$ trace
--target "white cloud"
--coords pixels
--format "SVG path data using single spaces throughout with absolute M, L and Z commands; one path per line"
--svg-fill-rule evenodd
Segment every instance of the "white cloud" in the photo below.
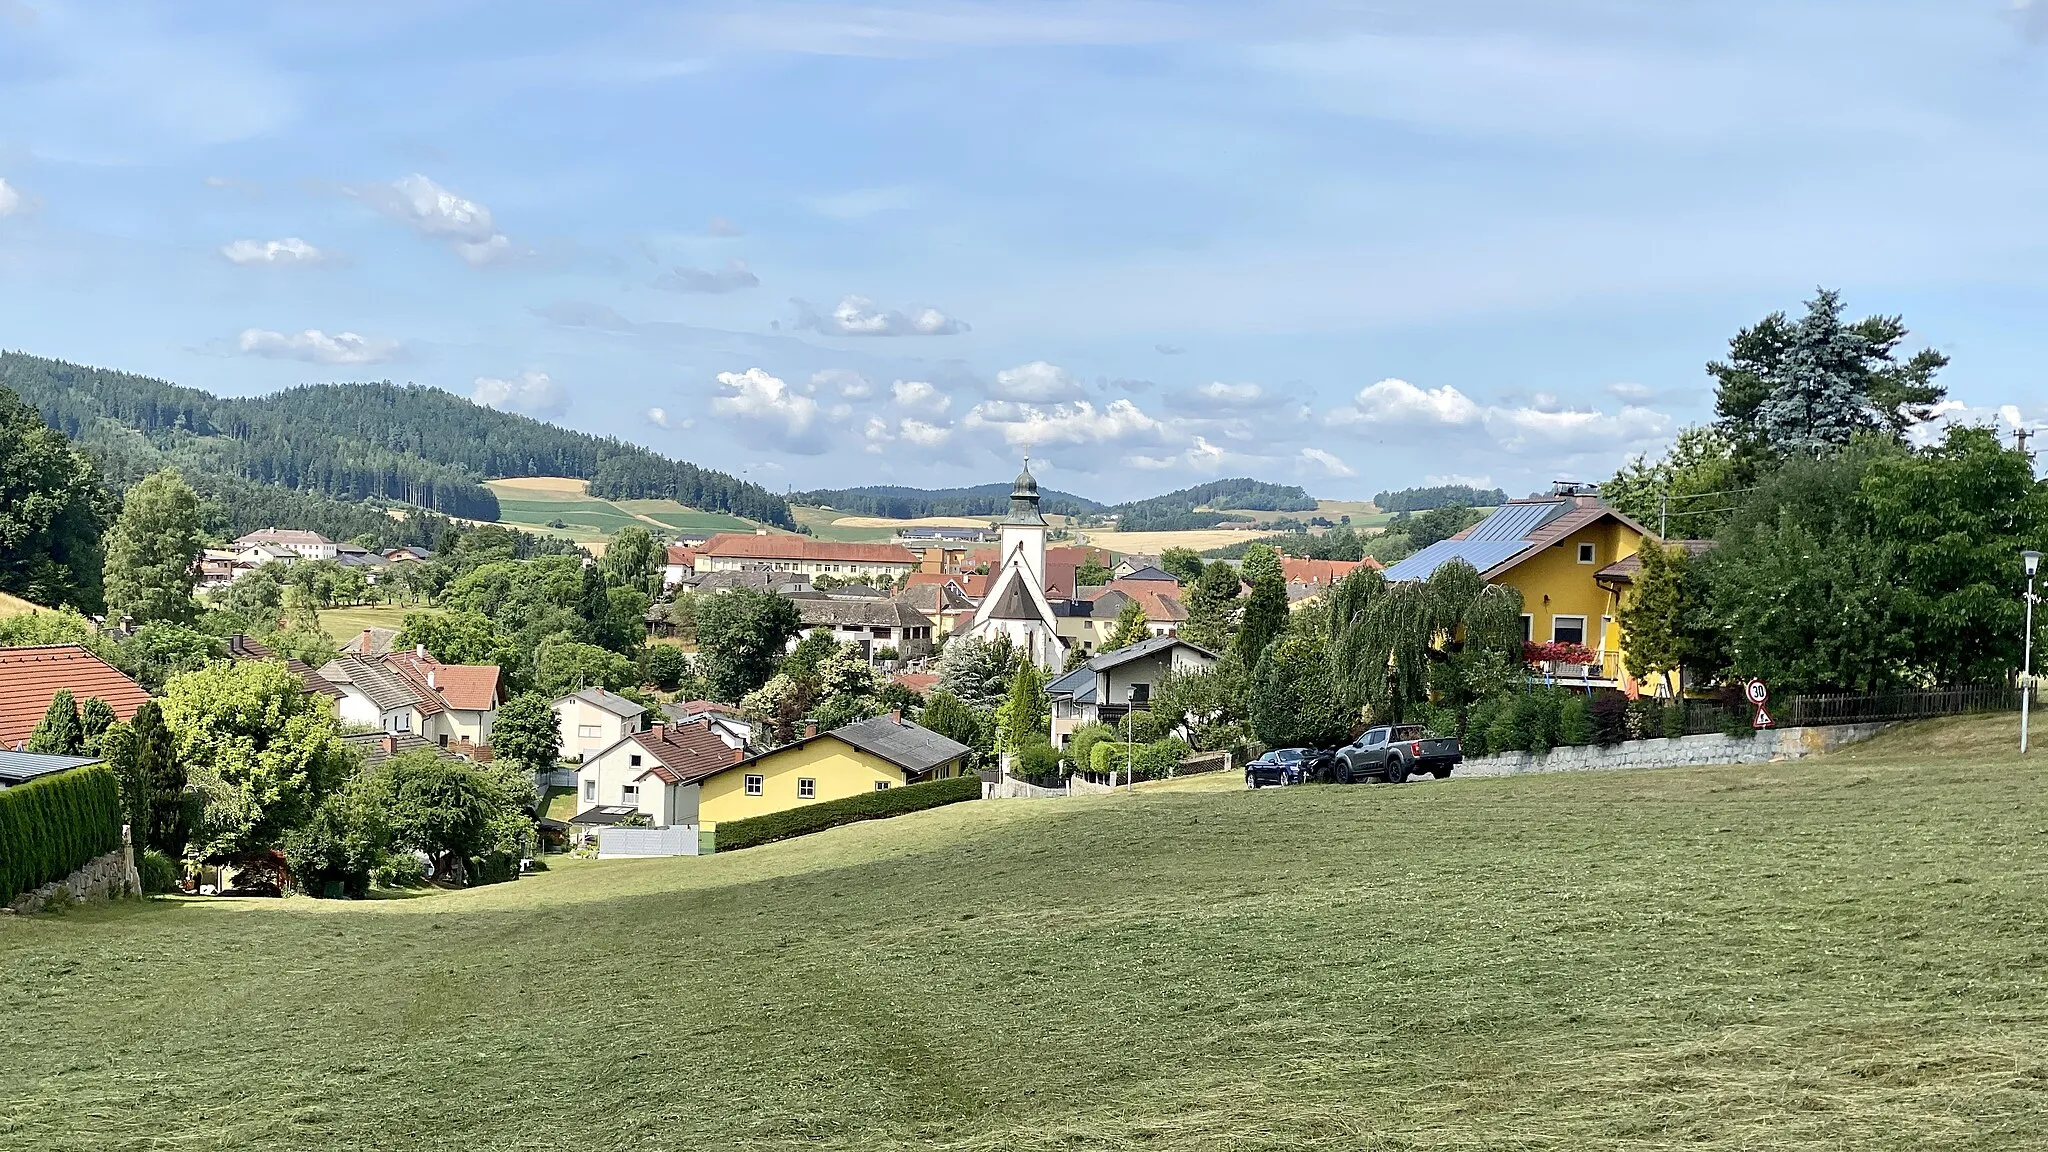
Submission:
M 865 451 L 872 453 L 882 453 L 885 445 L 894 439 L 887 421 L 878 417 L 869 417 L 865 424 L 864 437 L 866 441 Z
M 952 428 L 932 424 L 913 418 L 904 418 L 899 425 L 899 435 L 904 441 L 923 447 L 936 447 L 946 442 L 952 436 Z
M 1198 435 L 1185 454 L 1190 468 L 1203 469 L 1212 469 L 1222 465 L 1226 456 L 1224 450 Z
M 0 217 L 9 216 L 20 210 L 24 202 L 24 198 L 20 192 L 3 178 L 0 178 Z
M 1124 462 L 1127 466 L 1146 471 L 1160 471 L 1175 468 L 1180 464 L 1180 458 L 1176 456 L 1155 457 L 1141 454 L 1132 454 L 1124 458 Z
M 1460 485 L 1475 488 L 1484 489 L 1492 487 L 1492 481 L 1490 475 L 1449 474 L 1429 474 L 1424 477 L 1424 484 L 1434 486 L 1443 486 Z
M 1641 401 L 1650 398 L 1654 391 L 1646 385 L 1636 382 L 1615 382 L 1607 385 L 1606 390 L 1611 394 L 1624 400 Z
M 1083 383 L 1060 367 L 1041 360 L 996 372 L 992 393 L 1002 399 L 1032 402 L 1051 402 L 1079 397 L 1083 391 Z
M 952 399 L 928 382 L 899 380 L 892 385 L 892 393 L 895 403 L 901 407 L 933 414 L 944 413 L 950 406 Z
M 561 416 L 568 409 L 568 399 L 561 388 L 543 371 L 528 369 L 515 378 L 508 379 L 480 376 L 475 379 L 470 399 L 478 404 L 540 418 L 551 418 Z M 661 409 L 651 409 L 650 417 Z
M 921 308 L 908 313 L 879 308 L 865 296 L 848 295 L 828 314 L 820 313 L 815 307 L 800 299 L 791 301 L 799 313 L 795 325 L 799 329 L 811 329 L 827 335 L 884 337 L 895 336 L 934 336 L 959 334 L 971 330 L 969 325 L 934 308 Z
M 365 337 L 353 332 L 340 332 L 330 335 L 315 328 L 291 334 L 249 327 L 240 334 L 237 346 L 242 353 L 277 359 L 290 359 L 334 365 L 361 365 L 378 363 L 394 359 L 402 350 L 396 340 Z
M 298 237 L 287 237 L 279 240 L 261 241 L 250 239 L 241 239 L 222 246 L 219 252 L 231 263 L 243 266 L 278 266 L 315 265 L 330 262 L 333 256 Z
M 1350 477 L 1356 475 L 1355 470 L 1339 457 L 1321 448 L 1305 447 L 1298 452 L 1298 460 L 1304 464 L 1319 468 L 1323 474 L 1332 477 Z
M 649 407 L 644 414 L 649 423 L 661 428 L 673 430 L 685 430 L 694 427 L 694 420 L 687 418 L 676 419 L 663 407 Z
M 742 260 L 734 259 L 724 270 L 709 270 L 677 265 L 656 278 L 652 283 L 653 287 L 680 292 L 691 293 L 723 294 L 758 286 L 760 281 Z
M 445 241 L 468 263 L 479 266 L 500 262 L 514 254 L 509 241 L 497 228 L 489 208 L 459 195 L 417 172 L 386 184 L 349 188 L 348 193 L 386 216 L 411 226 L 424 236 Z
M 977 405 L 963 420 L 968 426 L 998 430 L 1010 445 L 1090 444 L 1144 438 L 1159 440 L 1166 432 L 1164 424 L 1143 412 L 1129 399 L 1118 399 L 1098 410 L 1088 399 L 1047 406 L 996 400 Z
M 716 397 L 712 402 L 713 410 L 720 414 L 750 422 L 784 434 L 792 441 L 802 438 L 811 431 L 819 410 L 817 400 L 790 389 L 786 382 L 757 367 L 741 373 L 725 372 L 717 374 L 716 381 L 731 394 Z
M 1613 416 L 1596 410 L 1558 411 L 1529 407 L 1488 409 L 1484 416 L 1485 427 L 1499 445 L 1510 452 L 1534 448 L 1567 452 L 1590 451 L 1650 444 L 1672 435 L 1674 420 L 1667 414 L 1628 404 Z
M 855 400 L 869 398 L 874 392 L 870 382 L 858 372 L 845 369 L 825 369 L 812 374 L 808 390 L 815 392 L 820 387 L 834 387 L 841 397 Z
M 1356 395 L 1353 406 L 1332 411 L 1328 418 L 1335 424 L 1376 424 L 1465 426 L 1477 422 L 1483 416 L 1480 407 L 1456 388 L 1448 385 L 1426 391 L 1404 380 L 1388 378 L 1367 386 Z

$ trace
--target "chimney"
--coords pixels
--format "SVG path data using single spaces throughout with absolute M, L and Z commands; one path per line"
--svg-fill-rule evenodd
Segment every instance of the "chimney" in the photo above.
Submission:
M 429 688 L 436 688 L 436 677 L 433 669 L 428 669 L 426 676 L 426 682 Z
M 817 724 L 813 721 L 806 721 L 804 728 L 803 738 L 807 740 L 817 737 Z
M 395 736 L 390 734 L 385 734 L 380 741 L 383 751 L 388 755 L 392 755 L 396 753 L 396 743 Z
M 367 628 L 363 632 L 360 641 L 360 655 L 367 657 L 373 652 L 373 636 L 371 630 Z
M 889 715 L 892 723 L 900 726 L 903 722 L 900 708 L 896 709 L 892 709 Z
M 424 660 L 428 654 L 424 644 L 417 644 L 415 648 L 415 658 Z
M 744 746 L 733 748 L 733 763 L 736 764 L 740 763 L 746 759 L 746 750 Z

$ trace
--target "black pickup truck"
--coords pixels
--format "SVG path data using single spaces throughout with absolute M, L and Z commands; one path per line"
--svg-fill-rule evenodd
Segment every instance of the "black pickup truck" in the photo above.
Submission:
M 1420 726 L 1379 726 L 1367 730 L 1351 743 L 1337 750 L 1337 772 L 1340 783 L 1350 783 L 1378 779 L 1390 784 L 1401 784 L 1414 775 L 1426 773 L 1440 779 L 1447 777 L 1462 759 L 1461 745 L 1457 739 L 1428 737 Z

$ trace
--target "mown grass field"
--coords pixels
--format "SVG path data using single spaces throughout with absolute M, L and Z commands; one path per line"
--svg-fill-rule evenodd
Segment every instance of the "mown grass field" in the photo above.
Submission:
M 446 610 L 432 605 L 418 604 L 414 605 L 366 605 L 322 610 L 319 615 L 320 630 L 339 643 L 343 643 L 370 627 L 403 629 L 405 616 L 409 614 L 437 614 Z
M 32 613 L 40 610 L 37 605 L 23 599 L 4 592 L 0 592 L 0 619 Z
M 689 508 L 672 500 L 606 500 L 589 495 L 587 481 L 558 477 L 527 477 L 485 482 L 499 498 L 500 523 L 534 532 L 564 536 L 582 544 L 604 543 L 626 526 L 665 527 L 680 532 L 753 531 L 754 523 L 739 517 Z
M 714 858 L 574 864 L 509 886 L 367 903 L 175 901 L 0 923 L 0 1144 L 38 1148 L 771 1149 L 2013 1149 L 2048 1144 L 2048 759 L 2010 754 L 2011 722 L 1938 723 L 1829 760 L 1752 767 L 1599 773 L 1247 793 L 1216 777 L 1101 798 L 968 804 Z

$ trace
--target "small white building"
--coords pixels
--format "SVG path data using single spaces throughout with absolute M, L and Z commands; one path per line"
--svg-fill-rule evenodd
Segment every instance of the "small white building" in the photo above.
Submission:
M 646 708 L 628 699 L 599 687 L 585 689 L 565 696 L 552 703 L 559 731 L 561 755 L 565 758 L 584 759 L 645 727 Z
M 269 547 L 309 560 L 333 560 L 339 554 L 339 544 L 319 533 L 306 530 L 282 529 L 271 527 L 244 535 L 233 542 L 238 551 L 248 548 Z
M 503 699 L 503 687 L 497 666 L 444 665 L 418 650 L 367 658 L 345 654 L 323 666 L 318 674 L 340 691 L 336 709 L 343 722 L 377 727 L 390 734 L 413 733 L 442 747 L 489 745 L 497 706 Z
M 1170 672 L 1188 674 L 1212 667 L 1218 658 L 1214 653 L 1175 637 L 1156 637 L 1097 656 L 1051 682 L 1046 688 L 1051 708 L 1050 737 L 1054 747 L 1064 747 L 1069 735 L 1081 725 L 1097 722 L 1115 723 L 1131 712 L 1149 710 L 1153 692 Z
M 582 814 L 569 823 L 596 826 L 616 823 L 616 813 L 603 813 L 602 809 L 631 808 L 643 813 L 654 827 L 699 824 L 697 783 L 747 758 L 744 743 L 730 738 L 713 725 L 701 722 L 684 725 L 660 725 L 630 734 L 586 757 L 577 770 L 577 797 Z

